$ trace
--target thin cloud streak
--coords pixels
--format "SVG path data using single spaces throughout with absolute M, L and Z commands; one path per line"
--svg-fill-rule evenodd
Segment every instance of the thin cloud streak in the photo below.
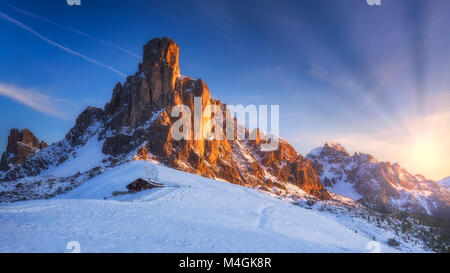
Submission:
M 18 8 L 9 4 L 3 3 L 7 6 L 13 10 L 17 12 L 25 15 L 34 19 L 54 25 L 65 30 L 72 32 L 85 37 L 102 44 L 115 49 L 123 52 L 131 56 L 136 58 L 141 59 L 142 57 L 138 55 L 123 48 L 108 42 L 102 40 L 95 37 L 91 35 L 64 25 L 58 23 L 45 18 L 27 11 Z
M 101 66 L 114 72 L 121 76 L 126 76 L 126 74 L 112 67 L 101 62 L 86 56 L 78 52 L 68 48 L 60 44 L 49 39 L 37 32 L 31 28 L 25 25 L 19 21 L 15 19 L 10 17 L 4 13 L 0 12 L 0 17 L 13 24 L 31 33 L 42 40 L 68 53 L 79 57 L 85 60 L 95 64 Z
M 70 120 L 72 118 L 72 114 L 65 111 L 59 109 L 63 109 L 62 104 L 64 104 L 65 100 L 48 96 L 39 92 L 33 90 L 25 89 L 11 85 L 0 83 L 0 96 L 4 96 L 29 107 L 39 112 L 55 117 L 66 120 Z

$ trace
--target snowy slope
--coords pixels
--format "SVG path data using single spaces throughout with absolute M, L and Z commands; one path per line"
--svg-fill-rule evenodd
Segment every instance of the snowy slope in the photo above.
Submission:
M 449 191 L 450 189 L 450 177 L 448 177 L 438 182 L 438 184 L 442 185 L 440 186 L 443 187 L 444 187 L 448 189 Z
M 124 190 L 126 185 L 138 177 L 145 177 L 146 166 L 151 162 L 133 161 L 117 167 L 108 169 L 70 192 L 49 200 L 26 201 L 0 205 L 0 252 L 66 252 L 66 244 L 70 241 L 79 241 L 82 252 L 368 252 L 367 246 L 374 236 L 382 243 L 394 236 L 362 221 L 355 221 L 344 216 L 339 217 L 312 209 L 306 209 L 249 188 L 209 179 L 178 171 L 158 165 L 160 182 L 170 187 L 150 190 L 136 194 L 113 197 L 112 192 Z M 424 251 L 420 248 L 403 244 L 401 249 L 395 249 L 382 244 L 381 252 L 395 252 L 402 251 L 413 252 Z
M 39 174 L 34 176 L 28 176 L 12 181 L 0 182 L 0 202 L 9 202 L 34 199 L 42 199 L 51 197 L 69 191 L 83 183 L 92 177 L 104 171 L 108 164 L 105 160 L 106 155 L 101 152 L 103 141 L 97 141 L 97 133 L 86 139 L 84 144 L 71 149 L 68 153 L 70 145 L 65 140 L 58 142 L 66 145 L 53 144 L 33 157 L 39 160 L 42 158 L 51 157 L 61 152 L 59 150 L 64 151 L 64 161 L 61 163 L 58 162 L 50 164 L 47 169 L 41 170 Z

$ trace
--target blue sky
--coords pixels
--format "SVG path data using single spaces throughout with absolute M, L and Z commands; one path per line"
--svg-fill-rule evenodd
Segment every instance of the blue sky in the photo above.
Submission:
M 280 134 L 304 154 L 327 141 L 341 142 L 351 152 L 358 151 L 371 153 L 382 160 L 399 162 L 414 173 L 422 173 L 434 179 L 450 176 L 450 145 L 448 139 L 450 131 L 450 97 L 448 72 L 450 65 L 449 0 L 382 0 L 382 6 L 368 6 L 365 0 L 313 0 L 274 1 L 270 0 L 218 1 L 81 0 L 81 6 L 68 6 L 65 0 L 15 1 L 0 0 L 0 135 L 0 150 L 4 150 L 10 128 L 29 128 L 40 138 L 50 143 L 61 139 L 74 124 L 76 116 L 88 105 L 103 106 L 110 98 L 114 85 L 136 71 L 143 46 L 150 38 L 169 36 L 181 46 L 181 74 L 206 80 L 214 97 L 230 104 L 280 104 Z M 67 27 L 83 33 L 70 32 Z

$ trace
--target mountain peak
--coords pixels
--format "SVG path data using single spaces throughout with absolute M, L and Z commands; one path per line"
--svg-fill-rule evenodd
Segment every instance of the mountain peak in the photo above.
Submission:
M 359 153 L 349 156 L 345 149 L 342 145 L 331 142 L 327 142 L 322 148 L 316 148 L 308 154 L 308 158 L 312 161 L 312 165 L 318 174 L 321 180 L 330 191 L 355 199 L 362 199 L 366 202 L 380 206 L 391 207 L 400 210 L 418 213 L 422 213 L 442 217 L 448 217 L 448 205 L 450 201 L 447 193 L 445 192 L 446 182 L 430 183 L 430 180 L 421 175 L 413 175 L 397 163 L 383 162 L 379 161 L 373 156 L 369 154 Z
M 27 159 L 33 155 L 39 150 L 44 148 L 48 146 L 44 141 L 39 142 L 39 141 L 28 128 L 21 131 L 15 128 L 10 131 L 8 139 L 7 149 L 3 154 L 0 163 L 0 170 L 5 171 L 9 169 L 13 166 L 19 164 L 23 164 Z
M 345 148 L 340 144 L 333 142 L 327 141 L 323 147 L 323 150 L 333 150 L 337 152 L 343 153 L 349 155 Z
M 113 95 L 111 100 L 105 107 L 106 113 L 113 118 L 113 122 L 112 127 L 117 130 L 123 127 L 128 127 L 135 128 L 143 124 L 151 118 L 154 112 L 158 111 L 167 106 L 172 101 L 175 90 L 176 81 L 180 75 L 179 60 L 179 47 L 171 38 L 156 38 L 149 41 L 143 48 L 143 62 L 139 67 L 139 72 L 133 76 L 129 76 L 124 84 L 118 82 L 113 91 Z
M 195 97 L 201 98 L 202 112 L 208 105 L 220 108 L 224 113 L 226 109 L 221 101 L 212 98 L 207 84 L 201 79 L 196 80 L 186 76 L 180 77 L 178 45 L 171 38 L 154 38 L 144 46 L 144 57 L 138 73 L 127 78 L 125 83 L 116 85 L 110 103 L 105 106 L 107 133 L 101 134 L 105 139 L 102 150 L 106 154 L 117 157 L 137 150 L 136 159 L 148 159 L 150 154 L 157 160 L 173 168 L 209 177 L 218 178 L 240 185 L 257 186 L 280 194 L 289 192 L 289 187 L 283 186 L 290 184 L 298 187 L 307 193 L 326 200 L 330 197 L 312 168 L 309 161 L 298 155 L 289 143 L 281 142 L 278 150 L 270 152 L 261 151 L 262 140 L 250 141 L 228 140 L 224 134 L 221 140 L 194 139 L 194 133 L 182 141 L 174 140 L 171 129 L 178 119 L 171 115 L 173 107 L 181 104 L 187 106 L 191 113 L 195 112 Z M 204 125 L 210 118 L 203 117 L 201 121 Z M 251 133 L 246 128 L 246 135 Z
M 178 77 L 180 73 L 179 62 L 179 46 L 170 38 L 165 37 L 163 38 L 156 38 L 149 41 L 143 48 L 143 62 L 142 67 L 144 71 L 152 68 L 156 66 L 165 65 L 167 64 L 169 69 L 172 69 L 175 73 L 175 77 Z
M 223 114 L 227 111 L 225 103 L 212 98 L 208 86 L 203 80 L 180 76 L 179 63 L 179 46 L 169 38 L 157 38 L 148 42 L 144 47 L 144 56 L 138 72 L 128 77 L 125 82 L 116 84 L 110 102 L 105 105 L 104 109 L 96 108 L 88 108 L 80 114 L 75 125 L 60 143 L 53 146 L 50 153 L 41 155 L 44 160 L 38 157 L 29 160 L 19 168 L 9 171 L 2 179 L 9 181 L 28 175 L 39 174 L 41 170 L 67 161 L 69 157 L 74 160 L 80 160 L 82 147 L 88 145 L 97 145 L 101 147 L 102 161 L 94 164 L 98 166 L 116 166 L 129 160 L 155 160 L 172 168 L 212 178 L 225 180 L 231 183 L 260 189 L 279 195 L 293 195 L 302 196 L 306 193 L 322 200 L 327 200 L 332 197 L 324 188 L 309 160 L 304 158 L 286 141 L 280 140 L 277 151 L 265 151 L 261 148 L 265 140 L 261 137 L 254 141 L 249 139 L 250 130 L 245 129 L 245 140 L 228 139 L 226 130 L 217 131 L 220 139 L 209 139 L 203 136 L 197 140 L 192 129 L 181 139 L 176 139 L 172 132 L 181 117 L 174 117 L 172 110 L 179 105 L 187 106 L 192 114 L 196 112 L 196 98 L 201 98 L 201 110 L 205 111 L 207 106 L 221 110 Z M 212 114 L 208 117 L 202 116 L 199 127 L 204 128 L 213 118 Z M 228 121 L 235 129 L 239 126 L 236 120 L 232 118 Z

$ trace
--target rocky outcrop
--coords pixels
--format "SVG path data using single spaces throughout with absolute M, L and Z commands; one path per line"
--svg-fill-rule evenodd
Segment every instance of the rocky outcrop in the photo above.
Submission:
M 249 140 L 250 131 L 246 130 L 246 141 L 226 140 L 225 131 L 221 140 L 196 139 L 192 130 L 190 140 L 175 140 L 170 129 L 178 119 L 171 116 L 172 109 L 178 105 L 186 105 L 194 113 L 194 97 L 202 97 L 202 110 L 209 106 L 220 107 L 224 115 L 223 120 L 228 119 L 226 106 L 220 101 L 212 99 L 209 88 L 203 80 L 180 75 L 178 46 L 169 38 L 153 39 L 144 46 L 144 60 L 138 72 L 133 76 L 128 77 L 124 84 L 118 83 L 114 89 L 112 99 L 105 107 L 107 118 L 105 129 L 99 138 L 104 138 L 103 152 L 114 157 L 136 151 L 135 159 L 154 159 L 164 163 L 173 168 L 212 178 L 221 179 L 240 185 L 269 188 L 277 194 L 288 193 L 289 184 L 294 185 L 308 193 L 322 199 L 329 198 L 309 160 L 302 157 L 285 141 L 281 141 L 278 151 L 263 152 L 260 146 L 264 143 L 260 140 Z M 202 127 L 211 118 L 203 117 L 201 123 Z M 238 126 L 237 122 L 233 119 L 234 125 Z M 195 123 L 193 116 L 191 122 Z
M 323 147 L 315 149 L 307 155 L 316 171 L 326 187 L 330 191 L 347 196 L 356 200 L 360 200 L 365 203 L 388 208 L 393 208 L 410 212 L 428 214 L 443 217 L 449 217 L 450 207 L 450 197 L 448 189 L 431 180 L 429 180 L 420 175 L 412 175 L 398 164 L 392 164 L 389 162 L 380 162 L 372 156 L 367 154 L 357 153 L 350 155 L 341 145 L 334 143 L 326 143 Z
M 252 187 L 262 188 L 275 194 L 284 195 L 309 194 L 321 199 L 327 199 L 331 196 L 323 187 L 309 160 L 298 154 L 288 142 L 281 140 L 277 150 L 268 152 L 261 147 L 268 142 L 259 131 L 250 132 L 245 130 L 245 140 L 226 140 L 225 129 L 222 138 L 211 140 L 206 136 L 195 137 L 192 129 L 190 140 L 177 140 L 172 134 L 171 129 L 180 117 L 172 117 L 172 110 L 179 105 L 186 105 L 193 114 L 195 111 L 195 98 L 200 97 L 202 111 L 211 105 L 222 110 L 224 120 L 229 120 L 235 129 L 239 126 L 237 122 L 228 112 L 225 104 L 212 98 L 207 84 L 202 79 L 193 79 L 180 74 L 178 45 L 169 38 L 158 38 L 150 41 L 144 47 L 143 61 L 137 73 L 128 77 L 125 82 L 116 84 L 111 99 L 103 109 L 88 107 L 77 119 L 76 124 L 67 135 L 65 139 L 54 145 L 47 152 L 33 158 L 21 166 L 9 171 L 2 180 L 13 180 L 21 177 L 39 174 L 43 169 L 60 164 L 67 159 L 67 154 L 72 154 L 78 146 L 82 146 L 90 139 L 95 138 L 102 145 L 102 152 L 107 155 L 111 165 L 131 159 L 140 160 L 156 160 L 173 168 L 211 178 L 220 179 L 237 184 Z M 199 122 L 201 128 L 211 120 L 212 116 L 203 116 Z M 250 133 L 259 136 L 254 140 L 250 140 Z M 196 124 L 193 116 L 190 123 Z
M 24 163 L 32 156 L 38 151 L 47 147 L 48 145 L 43 141 L 40 142 L 27 128 L 21 131 L 17 129 L 12 129 L 8 138 L 7 150 L 3 154 L 0 163 L 0 171 L 6 171 L 16 166 Z
M 144 46 L 144 55 L 143 62 L 139 67 L 139 71 L 133 76 L 128 77 L 124 85 L 118 83 L 114 89 L 112 99 L 105 107 L 105 111 L 111 118 L 110 127 L 115 130 L 119 130 L 124 127 L 135 128 L 149 120 L 154 112 L 168 105 L 173 95 L 177 78 L 180 74 L 180 70 L 178 61 L 179 57 L 179 49 L 175 42 L 168 38 L 154 39 Z
M 65 138 L 73 148 L 74 147 L 85 144 L 88 138 L 97 133 L 103 126 L 105 119 L 105 111 L 102 109 L 94 107 L 87 107 L 78 117 L 75 126 L 67 133 Z

